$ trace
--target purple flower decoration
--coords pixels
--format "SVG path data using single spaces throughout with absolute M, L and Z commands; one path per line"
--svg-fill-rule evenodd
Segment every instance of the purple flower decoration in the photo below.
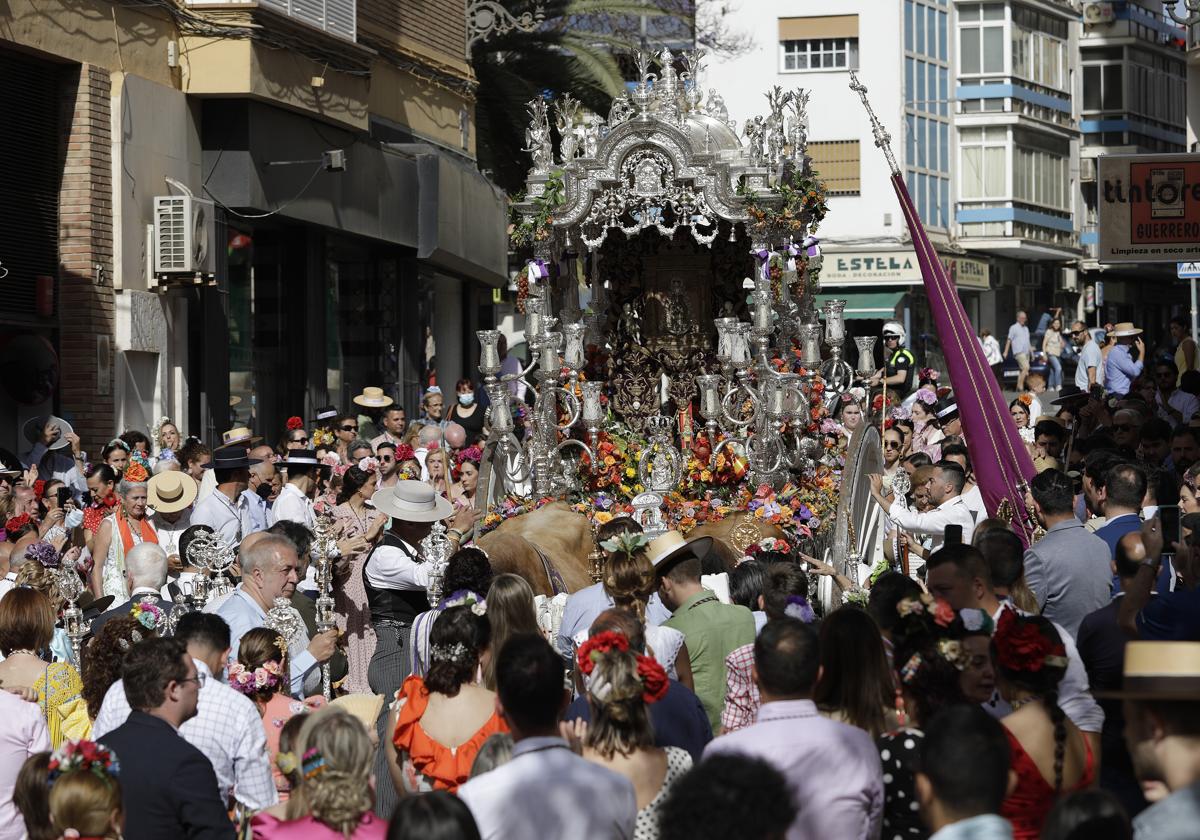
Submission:
M 816 619 L 815 614 L 807 600 L 801 596 L 795 595 L 789 595 L 786 600 L 785 615 L 799 620 L 806 624 L 811 623 Z
M 27 547 L 24 556 L 26 560 L 35 561 L 47 568 L 59 568 L 59 556 L 58 552 L 51 543 L 44 541 L 36 541 Z

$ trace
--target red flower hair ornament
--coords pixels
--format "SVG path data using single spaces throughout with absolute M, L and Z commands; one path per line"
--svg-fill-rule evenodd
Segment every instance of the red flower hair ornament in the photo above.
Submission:
M 629 643 L 624 635 L 614 631 L 605 631 L 590 638 L 581 645 L 577 652 L 577 660 L 580 671 L 587 677 L 588 692 L 601 703 L 632 699 L 631 697 L 616 697 L 611 683 L 593 676 L 596 667 L 610 652 L 629 653 Z M 635 653 L 639 680 L 642 685 L 641 699 L 648 704 L 656 702 L 664 697 L 669 687 L 669 680 L 663 667 L 651 657 Z
M 1002 611 L 993 637 L 999 664 L 1012 671 L 1038 672 L 1045 666 L 1066 667 L 1068 663 L 1065 647 L 1061 641 L 1056 642 L 1044 636 L 1035 622 L 1023 619 L 1012 610 L 1007 608 Z
M 286 427 L 288 431 L 300 430 L 304 428 L 304 423 L 301 417 L 297 416 L 290 416 L 286 422 Z
M 402 443 L 397 446 L 395 452 L 395 458 L 397 462 L 402 462 L 408 460 L 416 460 L 416 453 L 411 445 Z

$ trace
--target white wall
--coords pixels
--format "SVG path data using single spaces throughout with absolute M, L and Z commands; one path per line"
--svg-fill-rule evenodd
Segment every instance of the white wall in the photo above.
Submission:
M 875 147 L 867 115 L 856 93 L 849 90 L 849 74 L 846 70 L 782 72 L 778 33 L 778 18 L 859 14 L 859 78 L 868 88 L 873 108 L 893 136 L 892 147 L 901 161 L 904 149 L 902 1 L 894 0 L 754 0 L 739 7 L 738 26 L 752 34 L 756 44 L 751 51 L 730 59 L 711 58 L 704 85 L 716 89 L 723 97 L 739 132 L 747 119 L 768 111 L 764 93 L 776 84 L 786 89 L 802 87 L 809 91 L 810 141 L 860 139 L 861 195 L 831 197 L 831 211 L 818 232 L 824 246 L 876 245 L 899 242 L 903 226 L 896 197 L 889 181 L 890 172 L 882 152 Z M 884 214 L 891 214 L 892 225 L 884 226 Z
M 113 75 L 112 132 L 114 283 L 116 287 L 117 423 L 120 429 L 132 428 L 147 431 L 164 413 L 178 420 L 187 410 L 186 355 L 186 319 L 178 317 L 183 308 L 169 297 L 148 292 L 146 226 L 153 222 L 153 197 L 172 193 L 164 179 L 168 176 L 188 186 L 197 195 L 202 194 L 201 152 L 198 128 L 185 94 L 136 76 L 118 73 Z

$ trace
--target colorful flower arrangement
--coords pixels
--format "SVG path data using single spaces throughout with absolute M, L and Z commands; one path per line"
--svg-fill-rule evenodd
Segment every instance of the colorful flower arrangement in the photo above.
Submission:
M 140 624 L 148 630 L 154 630 L 159 626 L 165 616 L 164 611 L 156 605 L 148 601 L 143 600 L 135 604 L 130 611 L 130 615 Z
M 315 449 L 318 448 L 333 446 L 335 443 L 335 438 L 331 430 L 323 428 L 316 428 L 311 435 L 311 443 Z
M 144 451 L 139 449 L 133 451 L 130 455 L 130 466 L 136 464 L 140 466 L 145 473 L 148 480 L 152 466 L 148 454 Z M 128 473 L 128 467 L 126 471 Z
M 102 778 L 119 776 L 119 764 L 115 755 L 109 749 L 91 740 L 83 739 L 77 741 L 67 740 L 51 755 L 48 765 L 48 783 L 53 784 L 62 774 L 78 771 L 92 772 Z
M 269 660 L 253 670 L 247 669 L 245 665 L 239 662 L 232 664 L 228 670 L 228 685 L 244 695 L 253 695 L 266 690 L 276 689 L 283 684 L 280 661 Z

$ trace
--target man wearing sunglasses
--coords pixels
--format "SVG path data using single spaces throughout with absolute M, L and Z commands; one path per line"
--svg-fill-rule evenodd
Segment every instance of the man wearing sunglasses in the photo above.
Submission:
M 1073 323 L 1069 333 L 1077 349 L 1078 363 L 1075 375 L 1074 383 L 1079 392 L 1088 392 L 1091 387 L 1101 381 L 1103 363 L 1101 349 L 1092 336 L 1086 325 L 1081 320 Z
M 376 451 L 376 456 L 380 463 L 379 472 L 379 483 L 377 489 L 394 486 L 399 479 L 398 462 L 396 456 L 397 446 L 389 441 L 383 441 L 378 444 Z

